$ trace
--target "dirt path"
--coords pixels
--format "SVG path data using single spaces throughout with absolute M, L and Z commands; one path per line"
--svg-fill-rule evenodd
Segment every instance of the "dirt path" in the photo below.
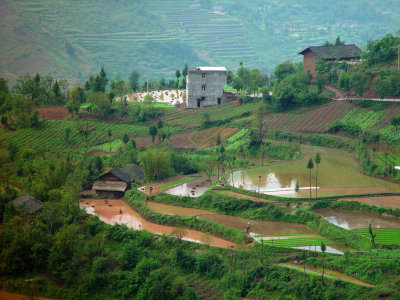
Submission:
M 330 277 L 333 277 L 340 280 L 353 283 L 359 285 L 367 287 L 375 287 L 377 286 L 362 281 L 348 276 L 338 272 L 330 270 L 324 269 L 324 274 Z M 288 263 L 286 264 L 278 264 L 279 266 L 288 267 L 292 267 L 299 270 L 300 271 L 304 271 L 304 265 L 301 265 Z M 305 269 L 308 271 L 318 274 L 322 274 L 322 270 L 323 269 L 305 265 Z
M 331 85 L 325 87 L 327 88 L 327 89 L 335 93 L 335 99 L 344 98 L 346 97 L 346 93 L 342 91 L 341 91 L 333 86 Z
M 228 190 L 215 190 L 216 192 L 226 194 L 232 195 L 237 197 L 249 199 L 253 201 L 266 202 L 273 203 L 277 202 L 276 201 L 264 199 L 260 197 L 260 198 L 253 196 L 251 196 L 244 194 L 239 193 L 234 191 Z
M 54 298 L 50 298 L 35 296 L 32 298 L 29 297 L 31 296 L 21 294 L 13 293 L 1 290 L 0 291 L 0 300 L 28 300 L 32 299 L 37 300 L 59 300 L 61 299 Z

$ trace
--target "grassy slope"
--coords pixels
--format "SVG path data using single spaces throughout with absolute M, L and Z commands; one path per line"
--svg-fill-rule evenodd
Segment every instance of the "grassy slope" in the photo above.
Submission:
M 265 71 L 271 72 L 276 64 L 288 58 L 299 59 L 298 51 L 309 45 L 320 44 L 326 40 L 333 40 L 339 34 L 345 41 L 360 44 L 387 33 L 396 31 L 400 25 L 398 3 L 393 0 L 376 3 L 366 0 L 355 3 L 342 0 L 331 4 L 328 10 L 324 5 L 315 5 L 315 1 L 297 1 L 289 4 L 275 0 L 267 1 L 242 1 L 222 0 L 217 2 L 224 7 L 224 14 L 211 13 L 200 5 L 201 1 L 178 0 L 130 1 L 72 1 L 60 0 L 16 1 L 6 0 L 0 3 L 1 25 L 0 38 L 7 41 L 0 46 L 1 57 L 0 75 L 12 79 L 26 72 L 52 73 L 57 77 L 77 78 L 82 79 L 103 65 L 111 75 L 119 73 L 126 77 L 134 67 L 143 72 L 150 71 L 152 76 L 173 76 L 173 71 L 182 67 L 185 62 L 192 66 L 200 64 L 219 64 L 235 69 L 240 59 L 249 67 L 259 67 Z M 358 14 L 361 7 L 364 14 Z M 214 6 L 217 1 L 210 1 Z

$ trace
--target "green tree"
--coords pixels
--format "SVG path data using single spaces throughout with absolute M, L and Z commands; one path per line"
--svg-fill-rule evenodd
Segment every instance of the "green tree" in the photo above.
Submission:
M 108 98 L 107 94 L 99 92 L 93 92 L 89 97 L 89 101 L 91 105 L 92 111 L 99 117 L 104 117 L 108 115 L 111 111 L 111 106 L 112 106 Z
M 18 146 L 14 141 L 10 141 L 7 145 L 7 149 L 9 153 L 9 157 L 11 161 L 14 161 L 19 151 L 19 147 Z
M 370 76 L 369 76 L 363 72 L 354 72 L 356 73 L 352 73 L 350 80 L 350 87 L 354 89 L 354 93 L 356 97 L 357 96 L 361 98 L 364 92 L 365 92 L 369 89 L 370 81 Z
M 371 239 L 372 244 L 375 249 L 375 240 L 376 234 L 373 233 L 372 228 L 370 223 L 369 226 L 369 232 Z
M 140 74 L 136 71 L 134 70 L 130 73 L 129 78 L 129 83 L 131 91 L 135 92 L 139 90 L 139 82 Z
M 40 123 L 38 114 L 39 114 L 37 110 L 34 110 L 30 118 L 31 127 L 38 129 L 40 128 Z
M 129 142 L 129 138 L 128 134 L 125 133 L 123 137 L 123 141 L 125 145 Z
M 71 130 L 71 128 L 70 127 L 66 127 L 65 130 L 65 140 L 68 142 L 70 136 Z
M 310 193 L 310 200 L 311 198 L 311 170 L 313 169 L 314 165 L 312 158 L 310 157 L 308 162 L 307 165 L 307 169 L 309 169 L 309 177 Z
M 316 199 L 318 196 L 317 197 L 318 185 L 318 168 L 321 161 L 321 157 L 319 153 L 317 152 L 314 160 L 317 166 L 316 169 L 316 184 L 315 188 L 316 192 Z
M 149 128 L 149 132 L 152 137 L 152 141 L 154 145 L 155 136 L 157 135 L 158 131 L 157 127 L 156 126 L 152 126 Z
M 109 141 L 110 151 L 109 151 L 111 154 L 111 142 L 112 132 L 110 128 L 108 131 L 108 135 Z
M 322 259 L 323 259 L 322 263 L 323 271 L 322 275 L 322 279 L 323 281 L 324 271 L 324 254 L 326 250 L 326 247 L 324 243 L 323 244 L 323 240 L 321 243 Z
M 400 126 L 400 116 L 396 116 L 392 118 L 391 118 L 390 122 L 392 126 L 394 126 L 396 131 L 398 130 L 398 126 Z
M 145 151 L 141 152 L 139 156 L 140 165 L 141 165 L 144 171 L 146 179 L 150 181 L 157 179 L 163 179 L 171 175 L 171 156 L 169 152 L 165 150 L 156 148 L 149 148 Z
M 300 189 L 300 185 L 298 181 L 296 181 L 295 187 L 295 191 L 298 197 L 299 197 L 298 194 L 298 193 Z
M 134 139 L 131 140 L 131 144 L 134 150 L 135 148 L 136 150 L 136 143 Z

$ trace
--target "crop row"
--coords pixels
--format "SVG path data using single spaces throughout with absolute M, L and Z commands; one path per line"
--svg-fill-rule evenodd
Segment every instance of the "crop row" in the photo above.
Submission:
M 341 119 L 346 122 L 351 122 L 359 126 L 363 130 L 372 128 L 373 127 L 385 117 L 385 112 L 383 111 L 360 110 L 359 110 L 351 110 Z
M 87 142 L 85 137 L 79 134 L 78 125 L 76 122 L 68 121 L 46 121 L 44 128 L 39 129 L 27 128 L 18 130 L 9 134 L 0 135 L 0 142 L 5 143 L 12 141 L 20 148 L 28 147 L 36 149 L 57 148 L 86 148 L 95 145 L 101 144 L 109 141 L 108 131 L 111 131 L 111 139 L 122 138 L 124 134 L 128 134 L 131 138 L 148 136 L 148 128 L 144 126 L 124 124 L 113 124 L 98 122 L 88 122 L 80 125 L 87 126 L 90 132 Z M 67 139 L 67 128 L 70 128 L 70 132 Z
M 312 236 L 310 237 L 302 237 L 278 239 L 264 240 L 263 243 L 269 245 L 280 247 L 291 247 L 312 246 L 316 246 L 321 245 L 322 242 L 327 245 L 331 244 L 335 244 L 335 242 L 326 239 L 322 237 L 316 236 Z
M 397 154 L 388 154 L 386 155 L 384 154 L 377 153 L 373 156 L 375 156 L 375 160 L 380 164 L 383 165 L 396 166 L 400 166 L 400 156 Z
M 376 234 L 375 241 L 376 242 L 382 244 L 400 244 L 400 229 L 373 229 L 373 234 Z M 352 230 L 358 233 L 367 237 L 370 237 L 369 229 L 355 229 L 357 230 Z
M 245 136 L 248 131 L 248 129 L 243 129 L 241 130 L 226 140 L 226 142 L 231 143 L 233 143 Z

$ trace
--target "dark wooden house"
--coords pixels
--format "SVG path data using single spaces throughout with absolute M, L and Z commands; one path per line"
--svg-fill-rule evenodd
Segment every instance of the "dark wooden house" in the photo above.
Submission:
M 40 201 L 29 195 L 25 193 L 24 194 L 20 196 L 12 201 L 11 202 L 15 209 L 20 212 L 26 214 L 34 214 L 39 211 L 43 207 L 43 203 Z
M 95 190 L 96 194 L 109 195 L 119 198 L 123 197 L 125 191 L 131 188 L 131 182 L 141 182 L 144 178 L 144 174 L 142 169 L 136 164 L 132 164 L 128 164 L 116 169 L 110 171 L 100 176 L 93 186 L 93 190 Z
M 309 71 L 314 77 L 316 76 L 315 61 L 316 59 L 320 59 L 326 61 L 359 61 L 361 57 L 361 51 L 356 45 L 353 44 L 349 45 L 340 45 L 318 46 L 311 46 L 298 53 L 304 56 L 303 63 L 303 71 L 305 72 Z

